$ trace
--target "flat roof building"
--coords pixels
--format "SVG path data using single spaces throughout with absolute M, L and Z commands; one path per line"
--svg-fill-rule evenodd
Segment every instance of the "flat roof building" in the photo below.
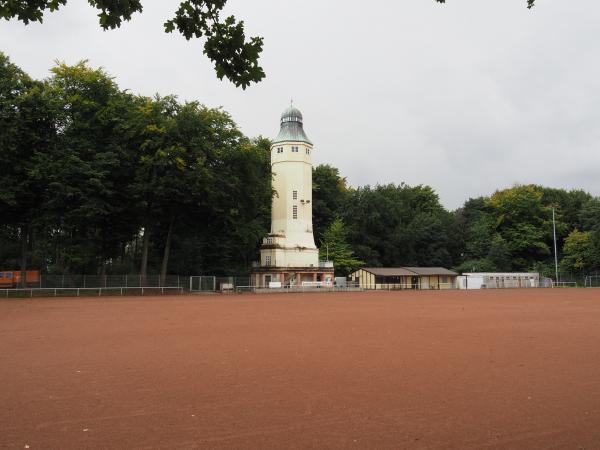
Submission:
M 504 288 L 523 288 L 540 287 L 540 277 L 539 273 L 531 272 L 480 272 L 478 273 L 463 273 L 457 280 L 457 285 L 459 289 Z

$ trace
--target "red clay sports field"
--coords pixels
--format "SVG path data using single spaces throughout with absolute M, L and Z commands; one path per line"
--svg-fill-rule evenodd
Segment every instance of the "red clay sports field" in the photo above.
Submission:
M 164 448 L 243 448 L 600 449 L 600 290 L 586 289 L 525 290 L 258 295 L 0 300 L 0 448 L 61 449 L 104 448 L 135 449 Z

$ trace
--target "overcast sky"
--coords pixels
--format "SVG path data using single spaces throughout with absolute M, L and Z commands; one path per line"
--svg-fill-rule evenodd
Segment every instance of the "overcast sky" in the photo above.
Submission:
M 197 100 L 211 107 L 223 106 L 247 135 L 276 137 L 280 114 L 293 96 L 295 105 L 303 112 L 305 130 L 315 145 L 315 161 L 337 166 L 352 186 L 390 182 L 433 185 L 445 206 L 454 210 L 469 198 L 488 194 L 516 183 L 538 183 L 553 187 L 582 188 L 600 196 L 600 3 L 596 0 L 539 0 L 534 10 L 526 10 L 525 0 L 451 0 L 444 6 L 429 0 L 303 0 L 229 0 L 226 10 L 245 20 L 248 34 L 264 36 L 265 44 L 262 63 L 268 78 L 244 91 L 216 77 L 199 41 L 187 41 L 177 33 L 165 34 L 161 26 L 177 9 L 178 1 L 143 0 L 144 12 L 115 31 L 101 32 L 94 10 L 82 0 L 72 0 L 57 13 L 46 14 L 44 23 L 25 26 L 15 21 L 0 21 L 0 49 L 32 76 L 44 79 L 56 59 L 71 63 L 87 58 L 94 67 L 103 66 L 122 87 L 141 94 L 175 94 L 182 99 Z

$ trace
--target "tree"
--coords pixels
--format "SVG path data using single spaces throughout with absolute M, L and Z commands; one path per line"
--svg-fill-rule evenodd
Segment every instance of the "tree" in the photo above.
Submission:
M 364 263 L 355 257 L 347 241 L 347 232 L 343 222 L 340 218 L 336 218 L 324 232 L 321 240 L 319 253 L 321 259 L 327 259 L 333 261 L 336 274 L 346 276 Z
M 197 171 L 194 180 L 193 206 L 187 212 L 188 228 L 194 235 L 194 244 L 198 250 L 195 261 L 200 271 L 207 270 L 218 273 L 245 272 L 257 253 L 260 241 L 268 229 L 271 196 L 270 141 L 262 139 L 251 141 L 244 136 L 228 114 L 219 110 L 196 106 L 196 109 L 183 110 L 177 117 L 182 144 L 192 149 L 197 158 L 201 158 L 205 171 Z
M 142 226 L 142 249 L 140 271 L 142 282 L 146 282 L 151 234 L 156 234 L 167 223 L 167 229 L 161 267 L 161 285 L 165 282 L 172 237 L 177 211 L 189 197 L 183 177 L 188 165 L 187 159 L 193 162 L 193 158 L 186 158 L 185 151 L 178 143 L 176 137 L 176 116 L 181 109 L 175 98 L 171 96 L 162 98 L 158 96 L 153 99 L 142 99 L 143 103 L 138 110 L 141 118 L 141 140 L 136 157 L 134 180 L 131 187 Z
M 492 263 L 495 271 L 507 272 L 512 269 L 510 246 L 500 234 L 495 234 L 491 240 L 489 250 L 486 259 Z
M 326 229 L 340 213 L 342 208 L 348 197 L 349 190 L 345 178 L 341 177 L 338 169 L 328 165 L 319 165 L 313 169 L 313 191 L 312 195 L 313 209 L 313 229 L 316 241 L 320 241 L 322 234 Z
M 491 261 L 486 258 L 478 259 L 467 260 L 463 262 L 454 269 L 460 273 L 471 272 L 493 272 L 497 271 L 496 265 Z
M 582 207 L 579 216 L 583 229 L 589 232 L 589 251 L 588 255 L 589 261 L 589 270 L 600 270 L 600 198 L 592 198 Z
M 579 212 L 579 220 L 583 229 L 589 231 L 598 229 L 600 231 L 600 198 L 592 198 L 583 204 Z
M 411 187 L 404 184 L 398 185 L 390 184 L 372 187 L 367 186 L 351 191 L 341 215 L 348 225 L 348 240 L 360 259 L 373 266 L 409 266 L 438 264 L 445 266 L 452 266 L 458 249 L 455 240 L 456 230 L 454 216 L 442 208 L 436 193 L 428 186 Z
M 591 239 L 591 232 L 581 232 L 577 230 L 573 230 L 566 239 L 563 248 L 563 257 L 561 261 L 561 267 L 569 271 L 578 272 L 583 272 L 592 265 L 593 251 Z
M 496 222 L 495 230 L 508 244 L 514 268 L 518 270 L 528 270 L 537 261 L 543 260 L 551 255 L 550 249 L 552 240 L 551 208 L 543 204 L 542 199 L 543 194 L 537 186 L 531 185 L 517 186 L 494 193 L 490 199 L 490 205 Z M 556 224 L 558 229 L 562 229 L 563 225 L 560 221 Z
M 195 38 L 205 38 L 204 53 L 214 64 L 217 77 L 222 80 L 224 76 L 237 86 L 244 89 L 254 82 L 260 82 L 266 75 L 258 63 L 263 46 L 263 38 L 259 37 L 246 38 L 243 21 L 238 22 L 233 15 L 223 19 L 219 16 L 226 4 L 227 0 L 183 0 L 173 18 L 164 23 L 165 32 L 170 33 L 176 29 L 188 40 Z M 26 24 L 33 22 L 42 22 L 44 13 L 48 11 L 52 12 L 67 4 L 67 0 L 0 0 L 0 18 L 9 19 L 16 18 Z M 87 0 L 91 5 L 100 11 L 98 15 L 101 28 L 105 30 L 120 27 L 123 21 L 129 21 L 133 14 L 142 12 L 143 8 L 140 0 Z
M 268 229 L 271 196 L 270 142 L 262 138 L 251 140 L 243 135 L 226 111 L 207 108 L 196 102 L 180 103 L 173 97 L 137 97 L 120 89 L 106 72 L 89 68 L 84 61 L 74 66 L 60 64 L 54 68 L 50 79 L 42 83 L 31 79 L 4 57 L 0 61 L 0 141 L 4 166 L 0 174 L 0 265 L 24 267 L 35 257 L 37 266 L 46 273 L 79 273 L 96 274 L 158 271 L 164 283 L 171 260 L 180 274 L 245 272 L 257 255 L 260 241 Z
M 43 215 L 41 209 L 43 200 L 44 188 L 39 176 L 40 154 L 54 145 L 56 136 L 53 103 L 48 93 L 48 87 L 45 83 L 33 80 L 0 52 L 0 131 L 0 147 L 2 151 L 2 170 L 0 174 L 0 215 L 6 223 L 14 227 L 20 243 L 20 252 L 21 286 L 26 286 L 26 274 L 29 248 L 32 240 L 33 228 Z
M 72 66 L 61 64 L 52 69 L 53 75 L 49 81 L 50 88 L 61 109 L 55 126 L 59 131 L 56 147 L 42 155 L 40 173 L 47 184 L 45 206 L 46 229 L 51 230 L 59 248 L 55 262 L 62 270 L 73 270 L 80 273 L 99 273 L 103 276 L 108 263 L 122 254 L 122 243 L 128 240 L 135 234 L 138 224 L 129 194 L 135 160 L 135 138 L 138 132 L 133 125 L 137 105 L 133 96 L 120 90 L 111 78 L 102 70 L 89 68 L 84 61 Z

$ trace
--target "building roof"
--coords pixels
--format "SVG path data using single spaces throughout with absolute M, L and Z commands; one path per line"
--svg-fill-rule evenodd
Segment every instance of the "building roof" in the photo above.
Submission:
M 291 105 L 282 113 L 280 121 L 280 130 L 278 135 L 273 142 L 275 144 L 283 142 L 303 142 L 312 145 L 312 143 L 303 130 L 303 117 L 301 112 L 295 107 Z
M 519 277 L 528 276 L 539 277 L 539 273 L 535 272 L 474 272 L 472 273 L 464 273 L 461 275 L 472 277 L 470 276 L 477 277 L 510 277 L 515 276 Z
M 361 269 L 373 274 L 377 276 L 411 276 L 415 275 L 415 273 L 405 268 L 400 267 L 396 268 L 371 267 L 370 267 L 366 267 Z
M 365 267 L 361 269 L 378 276 L 413 276 L 417 275 L 428 276 L 435 276 L 442 275 L 457 276 L 457 273 L 441 267 L 400 267 L 394 268 L 372 267 Z
M 419 275 L 430 275 L 434 276 L 439 275 L 447 275 L 456 276 L 459 274 L 455 272 L 442 267 L 407 267 L 406 269 L 414 272 Z
M 303 122 L 303 118 L 302 114 L 299 109 L 298 109 L 292 105 L 289 106 L 289 107 L 285 109 L 281 115 L 281 119 L 280 117 L 281 122 L 288 121 L 292 119 L 296 119 L 301 123 Z

